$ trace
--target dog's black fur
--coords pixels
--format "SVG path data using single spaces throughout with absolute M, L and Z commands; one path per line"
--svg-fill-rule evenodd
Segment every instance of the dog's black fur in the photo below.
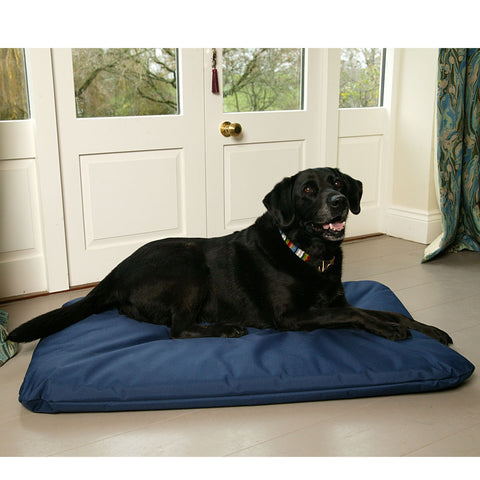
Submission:
M 424 333 L 445 344 L 453 342 L 448 334 L 434 327 L 422 324 L 397 313 L 366 310 L 353 307 L 347 303 L 341 281 L 342 263 L 341 243 L 344 237 L 344 222 L 349 211 L 359 214 L 362 191 L 362 183 L 334 168 L 317 168 L 303 171 L 278 183 L 263 200 L 267 210 L 251 227 L 224 237 L 208 239 L 166 239 L 152 242 L 142 247 L 121 263 L 82 300 L 37 317 L 12 331 L 8 340 L 26 342 L 55 333 L 95 313 L 117 308 L 119 312 L 137 320 L 170 326 L 171 338 L 186 338 L 212 336 L 239 337 L 247 333 L 246 327 L 271 328 L 282 330 L 314 330 L 320 328 L 351 328 L 362 329 L 391 340 L 402 340 L 411 336 L 410 328 Z M 280 229 L 295 244 L 311 256 L 306 262 L 294 254 L 281 236 Z M 329 263 L 334 262 L 322 273 L 318 268 Z

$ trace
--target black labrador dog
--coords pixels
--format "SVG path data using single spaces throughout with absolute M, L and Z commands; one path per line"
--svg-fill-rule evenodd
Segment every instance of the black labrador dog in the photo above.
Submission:
M 445 344 L 453 343 L 448 334 L 434 327 L 417 322 L 397 313 L 360 309 L 348 305 L 341 282 L 342 264 L 341 244 L 344 236 L 347 213 L 359 214 L 362 191 L 362 183 L 333 168 L 316 168 L 303 171 L 278 183 L 263 201 L 267 210 L 252 226 L 227 236 L 208 239 L 199 238 L 165 239 L 146 244 L 122 262 L 81 301 L 39 316 L 12 331 L 8 338 L 14 341 L 25 342 L 50 335 L 96 313 L 116 308 L 121 313 L 137 320 L 170 326 L 171 338 L 191 338 L 211 336 L 238 337 L 248 334 L 246 327 L 273 328 L 281 331 L 310 330 L 321 328 L 349 328 L 362 329 L 391 340 L 402 340 L 411 336 L 409 329 L 420 331 Z

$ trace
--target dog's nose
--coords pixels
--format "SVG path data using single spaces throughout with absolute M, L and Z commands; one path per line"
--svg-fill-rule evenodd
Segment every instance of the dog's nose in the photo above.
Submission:
M 342 194 L 332 194 L 328 199 L 328 204 L 331 208 L 338 209 L 343 209 L 347 207 L 347 201 L 346 197 Z

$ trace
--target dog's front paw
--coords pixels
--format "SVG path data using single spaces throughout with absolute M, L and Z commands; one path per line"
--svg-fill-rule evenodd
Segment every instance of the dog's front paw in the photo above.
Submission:
M 217 336 L 228 338 L 236 338 L 241 337 L 247 334 L 248 332 L 247 328 L 246 328 L 242 326 L 227 324 L 223 324 L 225 325 L 218 325 L 219 329 L 219 335 Z
M 391 324 L 389 325 L 385 325 L 385 328 L 380 335 L 384 336 L 383 337 L 393 341 L 398 341 L 405 340 L 412 337 L 410 330 L 406 327 L 401 325 Z

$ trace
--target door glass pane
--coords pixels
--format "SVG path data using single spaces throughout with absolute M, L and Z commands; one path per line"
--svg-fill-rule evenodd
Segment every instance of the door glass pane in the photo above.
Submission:
M 275 111 L 284 110 L 298 110 L 303 109 L 303 49 L 275 48 L 223 48 L 223 112 Z
M 385 49 L 379 48 L 352 48 L 348 49 L 341 49 L 340 85 L 339 108 L 354 108 L 375 107 L 383 105 L 383 67 L 385 55 Z
M 30 118 L 30 113 L 26 77 L 24 49 L 10 48 L 0 48 L 0 120 L 21 120 Z
M 179 113 L 178 102 L 178 83 L 177 50 L 165 48 L 117 48 L 99 49 L 72 49 L 72 53 L 76 106 L 77 118 L 94 117 L 139 116 L 147 115 L 170 115 Z

